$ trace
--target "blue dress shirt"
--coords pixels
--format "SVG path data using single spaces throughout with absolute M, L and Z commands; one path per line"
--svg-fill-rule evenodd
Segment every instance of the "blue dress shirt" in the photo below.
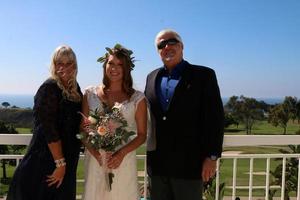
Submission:
M 185 64 L 184 60 L 181 61 L 181 62 L 174 67 L 175 68 L 171 70 L 171 73 L 165 66 L 163 70 L 163 71 L 158 78 L 158 96 L 161 106 L 164 111 L 167 111 L 170 103 L 174 94 L 176 87 L 181 78 L 183 70 L 184 70 Z

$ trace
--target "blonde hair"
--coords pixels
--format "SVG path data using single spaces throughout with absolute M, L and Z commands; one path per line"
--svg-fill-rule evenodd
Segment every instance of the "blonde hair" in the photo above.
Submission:
M 76 56 L 72 49 L 69 46 L 65 45 L 60 45 L 62 46 L 57 47 L 54 52 L 52 56 L 50 68 L 51 76 L 51 78 L 57 81 L 58 88 L 59 87 L 62 91 L 62 96 L 71 101 L 77 102 L 81 101 L 82 97 L 81 96 L 77 90 L 77 81 L 76 79 L 78 70 Z M 69 79 L 66 88 L 62 83 L 62 81 L 58 75 L 55 66 L 60 60 L 63 56 L 67 56 L 69 60 L 74 63 L 74 69 L 71 73 L 71 78 Z

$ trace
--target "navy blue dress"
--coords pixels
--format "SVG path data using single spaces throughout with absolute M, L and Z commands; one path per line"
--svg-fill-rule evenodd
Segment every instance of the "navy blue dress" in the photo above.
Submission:
M 76 196 L 76 172 L 79 156 L 81 142 L 76 138 L 76 134 L 79 132 L 79 128 L 81 117 L 77 112 L 81 110 L 81 102 L 73 102 L 65 99 L 62 94 L 62 90 L 57 86 L 56 81 L 52 79 L 48 79 L 41 85 L 34 98 L 34 123 L 33 136 L 28 148 L 28 151 L 16 169 L 8 193 L 7 200 L 75 200 Z M 47 144 L 61 140 L 63 153 L 66 160 L 66 172 L 62 184 L 57 190 L 56 186 L 48 187 L 46 182 L 47 176 L 52 174 L 55 168 L 55 164 L 51 153 Z M 78 90 L 82 96 L 82 94 L 78 85 Z

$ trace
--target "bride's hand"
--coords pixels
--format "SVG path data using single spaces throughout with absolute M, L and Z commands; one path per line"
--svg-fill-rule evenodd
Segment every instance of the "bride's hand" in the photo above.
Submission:
M 104 163 L 107 167 L 108 163 L 108 162 L 111 158 L 113 154 L 113 152 L 107 151 L 105 153 L 101 153 L 99 157 L 98 156 L 99 160 L 98 161 L 101 167 Z
M 86 133 L 88 133 L 92 130 L 91 129 L 90 127 L 91 123 L 88 119 L 84 119 L 82 123 L 82 130 Z
M 97 151 L 95 149 L 91 148 L 88 147 L 88 150 L 92 156 L 96 159 L 100 166 L 102 166 L 103 162 L 102 163 L 102 158 L 101 154 Z
M 91 131 L 90 126 L 92 124 L 88 117 L 86 117 L 83 113 L 79 112 L 77 113 L 80 114 L 82 117 L 81 128 L 85 133 L 89 133 Z
M 108 168 L 115 169 L 119 167 L 123 160 L 125 156 L 126 155 L 124 151 L 120 150 L 116 152 L 115 152 L 108 161 L 107 164 Z
M 105 155 L 102 154 L 97 151 L 94 151 L 93 156 L 95 157 L 101 167 L 104 163 L 104 160 L 102 159 L 105 159 L 105 163 L 108 163 L 108 160 L 110 160 L 112 156 L 113 152 L 105 152 Z

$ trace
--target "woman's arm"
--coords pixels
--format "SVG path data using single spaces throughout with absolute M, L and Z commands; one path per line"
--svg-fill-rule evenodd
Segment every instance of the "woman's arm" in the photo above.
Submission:
M 101 166 L 101 156 L 99 152 L 89 146 L 83 138 L 82 140 L 81 140 L 84 145 L 88 150 L 96 159 L 99 163 Z M 89 114 L 89 107 L 87 99 L 87 94 L 85 93 L 83 97 L 82 106 L 82 112 L 84 116 L 88 116 Z M 85 131 L 87 131 L 88 128 L 87 127 L 89 123 L 89 122 L 86 121 L 88 120 L 83 117 L 81 123 L 80 127 L 81 131 L 85 132 L 87 134 L 89 134 Z
M 48 186 L 53 186 L 51 185 L 57 184 L 57 188 L 60 186 L 63 180 L 65 173 L 66 167 L 66 163 L 63 154 L 62 149 L 62 145 L 60 140 L 56 142 L 54 142 L 48 143 L 48 146 L 56 165 L 56 168 L 51 175 L 49 175 L 47 180 L 48 184 Z
M 119 150 L 113 154 L 112 158 L 108 161 L 108 167 L 111 168 L 115 169 L 116 168 L 120 165 L 126 154 L 136 149 L 145 142 L 147 135 L 146 137 L 147 129 L 147 105 L 146 100 L 144 97 L 143 99 L 139 101 L 136 111 L 135 115 L 135 119 L 137 127 L 137 137 L 136 137 L 130 142 Z
M 49 79 L 42 84 L 38 90 L 35 99 L 35 107 L 36 115 L 40 122 L 43 128 L 42 133 L 46 141 L 56 166 L 52 174 L 47 176 L 47 181 L 49 186 L 57 184 L 56 187 L 60 186 L 63 180 L 65 173 L 66 168 L 65 166 L 66 164 L 62 150 L 62 145 L 59 132 L 58 126 L 59 104 L 60 99 L 58 94 L 60 91 L 57 86 L 55 81 Z

